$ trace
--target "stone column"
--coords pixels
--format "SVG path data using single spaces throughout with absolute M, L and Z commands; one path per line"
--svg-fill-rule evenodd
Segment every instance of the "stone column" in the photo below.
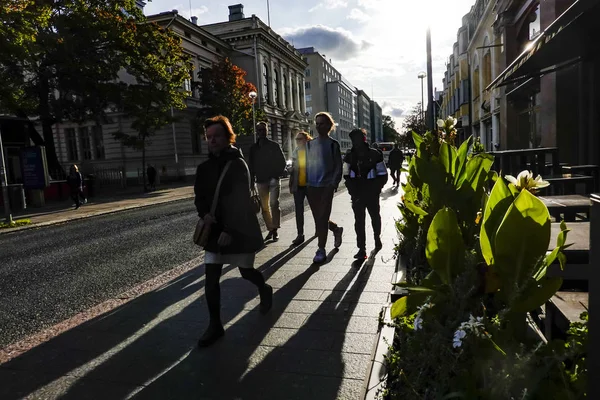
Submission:
M 304 87 L 305 83 L 304 77 L 303 75 L 299 75 L 300 85 L 302 89 L 302 94 L 300 97 L 300 110 L 303 115 L 306 113 L 306 100 Z
M 294 110 L 299 111 L 300 111 L 300 90 L 299 83 L 300 85 L 299 76 L 295 71 L 294 73 L 294 78 L 293 82 L 294 86 L 296 89 L 296 94 L 294 100 Z

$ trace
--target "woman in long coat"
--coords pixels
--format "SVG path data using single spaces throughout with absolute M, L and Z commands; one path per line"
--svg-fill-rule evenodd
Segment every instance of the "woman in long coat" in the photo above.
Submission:
M 266 283 L 262 274 L 254 268 L 255 254 L 264 244 L 260 227 L 252 202 L 248 167 L 240 151 L 233 146 L 236 136 L 228 119 L 222 115 L 207 119 L 204 125 L 206 138 L 210 154 L 209 159 L 197 167 L 195 186 L 195 204 L 200 218 L 207 222 L 214 222 L 205 250 L 205 291 L 210 319 L 208 328 L 197 344 L 202 348 L 212 344 L 225 334 L 220 317 L 220 287 L 219 282 L 223 265 L 228 264 L 237 266 L 243 278 L 257 285 L 260 297 L 260 311 L 265 314 L 271 308 L 273 289 Z M 209 214 L 219 178 L 229 164 L 222 183 L 214 215 Z

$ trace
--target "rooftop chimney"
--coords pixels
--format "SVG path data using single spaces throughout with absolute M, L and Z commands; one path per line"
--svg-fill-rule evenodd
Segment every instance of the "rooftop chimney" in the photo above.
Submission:
M 243 12 L 243 4 L 235 4 L 237 5 L 232 5 L 228 7 L 229 9 L 229 21 L 235 21 L 240 20 L 245 18 Z
M 198 17 L 196 16 L 192 16 L 191 18 L 191 22 L 195 25 L 197 25 L 198 19 Z

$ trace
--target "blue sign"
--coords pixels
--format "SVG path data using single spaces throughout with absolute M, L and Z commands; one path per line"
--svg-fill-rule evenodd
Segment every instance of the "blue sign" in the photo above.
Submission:
M 21 169 L 24 189 L 43 189 L 49 185 L 48 178 L 48 171 L 45 151 L 45 147 L 40 146 L 22 148 L 20 153 Z

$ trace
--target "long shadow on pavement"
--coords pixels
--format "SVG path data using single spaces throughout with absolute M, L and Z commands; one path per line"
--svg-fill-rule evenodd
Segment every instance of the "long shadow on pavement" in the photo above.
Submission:
M 90 395 L 94 388 L 90 386 L 103 381 L 110 381 L 122 385 L 112 385 L 110 393 L 103 387 L 98 398 L 124 398 L 138 391 L 155 379 L 168 371 L 196 347 L 197 340 L 207 323 L 207 313 L 203 295 L 199 299 L 192 295 L 188 298 L 183 294 L 167 301 L 165 305 L 164 318 L 141 335 L 130 339 L 128 345 L 87 373 L 84 379 L 72 383 L 66 393 L 59 397 L 65 399 L 80 399 Z M 244 308 L 257 296 L 256 287 L 240 278 L 225 278 L 221 283 L 222 305 L 222 320 L 226 327 L 225 341 L 242 345 L 253 335 L 254 330 L 245 325 L 238 325 L 236 321 L 241 316 L 248 319 L 257 327 L 265 323 L 265 317 L 258 314 L 257 310 Z M 273 257 L 258 268 L 264 272 L 266 278 L 302 250 L 309 242 L 302 246 L 287 249 Z M 167 398 L 174 393 L 171 388 L 163 398 Z M 167 307 L 174 308 L 174 313 L 166 311 Z M 227 295 L 235 292 L 236 296 L 231 297 Z
M 174 399 L 195 398 L 221 400 L 230 399 L 248 400 L 253 399 L 319 399 L 328 400 L 337 398 L 338 394 L 346 390 L 347 396 L 342 393 L 341 398 L 355 399 L 362 389 L 362 380 L 368 364 L 369 355 L 344 353 L 346 330 L 352 322 L 351 316 L 358 303 L 348 300 L 358 294 L 367 281 L 372 270 L 372 264 L 361 268 L 362 262 L 355 263 L 335 286 L 331 297 L 340 292 L 344 293 L 341 299 L 327 298 L 298 330 L 279 330 L 280 333 L 291 331 L 292 335 L 273 339 L 280 344 L 261 345 L 267 335 L 272 335 L 277 321 L 282 317 L 290 299 L 304 286 L 310 277 L 320 269 L 326 271 L 327 265 L 312 265 L 289 282 L 276 293 L 270 322 L 255 324 L 253 316 L 248 315 L 238 322 L 239 326 L 251 327 L 253 332 L 241 342 L 223 341 L 211 348 L 191 351 L 188 356 L 137 394 L 136 399 Z M 349 381 L 348 377 L 357 379 L 347 387 L 341 387 Z M 370 335 L 368 339 L 369 353 L 372 342 Z
M 167 368 L 194 347 L 208 319 L 203 296 L 196 295 L 204 286 L 204 268 L 197 267 L 156 290 L 145 294 L 107 313 L 84 323 L 38 346 L 0 366 L 0 399 L 20 399 L 33 393 L 32 398 L 57 398 L 63 396 L 76 399 L 89 398 L 124 398 L 139 386 Z M 224 322 L 229 321 L 241 312 L 245 304 L 257 296 L 256 290 L 252 285 L 240 278 L 230 278 L 222 281 L 222 295 L 236 291 L 237 297 L 230 304 L 225 301 L 222 315 Z M 304 247 L 288 249 L 272 258 L 260 267 L 267 277 Z M 223 276 L 236 268 L 228 265 L 223 270 Z M 227 336 L 236 336 L 235 328 Z

